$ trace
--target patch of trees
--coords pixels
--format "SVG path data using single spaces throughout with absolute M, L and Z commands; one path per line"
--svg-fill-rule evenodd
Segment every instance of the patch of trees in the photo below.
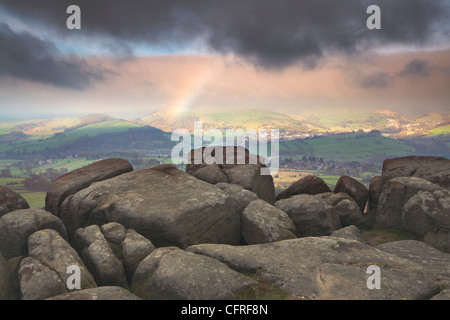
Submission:
M 42 191 L 48 191 L 49 188 L 51 183 L 46 179 L 42 176 L 38 175 L 32 175 L 32 176 L 24 180 L 24 187 L 29 190 Z
M 12 174 L 10 169 L 2 169 L 0 173 L 1 177 L 5 178 L 9 178 L 12 177 Z

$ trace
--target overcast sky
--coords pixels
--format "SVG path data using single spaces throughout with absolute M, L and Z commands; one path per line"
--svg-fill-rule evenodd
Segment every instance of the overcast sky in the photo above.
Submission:
M 411 113 L 424 113 L 437 110 L 450 110 L 450 0 L 444 0 L 150 0 L 113 1 L 109 0 L 0 0 L 0 108 L 2 115 L 97 112 L 126 115 L 151 113 L 163 109 L 176 113 L 195 108 L 260 108 L 290 113 L 304 113 L 308 111 L 334 109 L 386 109 Z M 67 7 L 73 3 L 81 7 L 81 30 L 67 30 Z M 366 8 L 373 3 L 381 8 L 381 30 L 368 30 Z

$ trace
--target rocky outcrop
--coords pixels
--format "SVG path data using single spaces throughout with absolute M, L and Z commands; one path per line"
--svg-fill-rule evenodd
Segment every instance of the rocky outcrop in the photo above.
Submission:
M 294 183 L 286 189 L 279 193 L 276 198 L 276 201 L 288 198 L 295 195 L 304 194 L 314 195 L 322 193 L 332 192 L 328 185 L 320 178 L 316 176 L 312 175 L 308 175 Z
M 378 203 L 376 221 L 378 228 L 393 228 L 402 229 L 402 209 L 406 202 L 417 193 L 421 191 L 427 191 L 432 192 L 442 190 L 441 187 L 426 180 L 421 178 L 411 177 L 403 177 L 399 178 L 394 178 L 388 181 L 381 191 Z
M 85 188 L 89 187 L 92 183 L 105 180 L 133 170 L 132 165 L 127 161 L 123 159 L 116 159 L 112 158 L 99 161 L 79 169 L 75 170 L 57 178 L 52 183 L 47 193 L 45 204 L 46 210 L 58 216 L 59 216 L 61 204 L 67 197 Z
M 91 225 L 85 228 L 79 228 L 75 235 L 74 244 L 88 269 L 91 271 L 98 285 L 103 286 L 118 286 L 126 288 L 131 281 L 135 271 L 140 262 L 155 249 L 151 241 L 147 239 L 132 229 L 127 229 L 119 223 L 111 222 L 100 227 L 96 225 Z
M 193 171 L 192 175 L 197 178 L 212 184 L 223 183 L 228 183 L 229 181 L 228 177 L 227 176 L 218 165 L 214 163 L 215 164 L 208 165 L 202 166 L 204 167 L 199 167 L 197 170 Z
M 135 231 L 131 229 L 126 230 L 126 235 L 122 243 L 122 256 L 124 268 L 129 282 L 131 283 L 134 274 L 141 261 L 156 249 L 151 241 L 139 234 Z
M 99 286 L 114 286 L 127 287 L 127 280 L 123 264 L 114 253 L 108 242 L 98 226 L 92 225 L 85 228 L 78 229 L 75 236 L 76 247 L 81 248 L 79 251 L 84 263 L 91 272 Z
M 445 188 L 450 188 L 450 160 L 442 157 L 431 157 L 410 156 L 384 160 L 382 171 L 382 186 L 392 179 L 402 177 L 415 177 L 424 179 Z
M 365 244 L 369 244 L 359 228 L 353 225 L 348 226 L 335 231 L 329 236 L 334 237 L 335 237 L 348 239 L 357 241 Z
M 148 239 L 156 246 L 176 246 L 183 248 L 193 244 L 202 243 L 219 243 L 238 244 L 240 240 L 240 220 L 235 201 L 225 192 L 215 186 L 200 180 L 170 165 L 165 165 L 123 174 L 113 178 L 96 183 L 68 197 L 63 203 L 61 213 L 61 218 L 66 225 L 69 236 L 74 233 L 76 229 L 93 224 L 103 225 L 109 222 L 118 222 L 128 229 L 132 229 L 141 234 Z
M 249 203 L 260 198 L 254 193 L 237 184 L 223 183 L 219 183 L 215 185 L 228 194 L 231 198 L 235 200 L 237 205 L 237 213 L 241 213 Z
M 0 186 L 0 217 L 8 213 L 16 210 L 25 209 L 29 209 L 30 207 L 26 200 L 20 195 L 17 193 L 5 187 Z
M 296 235 L 300 237 L 329 235 L 334 231 L 341 228 L 341 224 L 339 214 L 336 208 L 323 199 L 319 199 L 313 195 L 305 194 L 299 194 L 286 199 L 280 200 L 275 203 L 276 207 L 287 213 L 294 223 L 296 230 Z
M 436 276 L 423 269 L 420 265 L 411 261 L 364 244 L 357 241 L 331 237 L 309 237 L 249 246 L 237 246 L 210 244 L 195 245 L 186 249 L 190 252 L 214 258 L 226 264 L 232 269 L 250 272 L 258 271 L 259 275 L 277 287 L 290 293 L 300 299 L 353 299 L 357 300 L 370 299 L 429 299 L 441 291 L 440 284 Z M 368 275 L 367 268 L 373 265 L 380 266 L 381 280 L 381 290 L 374 289 L 370 290 L 367 286 Z
M 69 292 L 67 285 L 67 281 L 70 275 L 67 271 L 69 266 L 77 266 L 80 270 L 80 285 L 82 289 L 92 288 L 97 286 L 92 276 L 77 253 L 56 231 L 50 229 L 46 229 L 35 232 L 28 238 L 28 247 L 29 255 L 21 261 L 19 270 L 20 292 L 22 299 L 27 300 L 38 300 L 47 298 Z
M 104 180 L 93 182 L 66 197 L 59 210 L 60 217 L 41 209 L 16 210 L 0 216 L 0 299 L 101 300 L 176 299 L 201 300 L 232 299 L 253 299 L 266 290 L 277 290 L 289 299 L 448 299 L 450 283 L 449 256 L 450 192 L 443 186 L 405 170 L 395 169 L 412 176 L 394 177 L 382 184 L 383 176 L 373 180 L 369 195 L 369 209 L 373 196 L 376 209 L 363 214 L 351 189 L 352 181 L 344 183 L 333 192 L 320 192 L 316 194 L 294 194 L 271 205 L 241 183 L 231 183 L 227 170 L 234 170 L 235 181 L 247 179 L 245 173 L 253 172 L 252 164 L 227 164 L 223 166 L 201 163 L 190 175 L 170 165 L 122 173 Z M 377 227 L 394 228 L 414 234 L 418 240 L 396 241 L 375 247 L 368 245 L 362 231 L 372 219 Z M 81 273 L 81 290 L 68 288 L 69 266 L 79 266 Z M 381 290 L 369 288 L 368 282 L 374 267 L 380 270 Z M 218 168 L 227 178 L 226 183 L 218 179 L 207 182 L 209 171 L 219 173 Z M 436 172 L 431 177 L 445 172 L 428 169 L 422 172 Z
M 133 278 L 132 289 L 138 296 L 148 299 L 152 299 L 163 300 L 167 299 L 178 300 L 215 300 L 236 299 L 240 291 L 257 284 L 255 281 L 231 269 L 225 264 L 213 258 L 184 251 L 175 247 L 167 247 L 157 249 L 144 259 L 137 269 Z
M 421 178 L 446 189 L 450 189 L 450 160 L 445 158 L 439 157 L 412 156 L 388 159 L 383 162 L 382 175 L 379 177 L 374 177 L 370 183 L 369 192 L 369 210 L 374 210 L 378 207 L 378 202 L 382 192 L 386 187 L 389 181 L 396 178 L 409 177 Z
M 247 149 L 240 147 L 216 147 L 222 151 L 222 156 L 216 155 L 215 149 L 202 148 L 194 149 L 190 152 L 188 163 L 186 166 L 186 173 L 190 174 L 199 179 L 213 184 L 218 183 L 229 183 L 239 185 L 255 193 L 259 198 L 264 200 L 270 204 L 273 204 L 275 200 L 275 190 L 272 176 L 267 172 L 268 168 L 264 165 L 264 161 L 262 158 L 252 154 Z M 214 157 L 212 160 L 207 157 Z M 217 162 L 212 161 L 217 160 Z
M 450 160 L 437 157 L 405 157 L 402 158 L 384 160 L 382 176 L 372 180 L 370 189 L 369 212 L 368 216 L 373 217 L 372 225 L 378 228 L 391 228 L 408 231 L 418 238 L 445 252 L 450 252 L 450 238 L 449 234 L 450 226 L 450 198 L 449 194 Z
M 186 165 L 186 173 L 192 174 L 200 168 L 215 164 L 221 169 L 227 168 L 228 169 L 235 167 L 237 165 L 241 165 L 245 164 L 249 165 L 257 164 L 264 165 L 264 159 L 256 155 L 250 153 L 248 149 L 240 146 L 219 146 L 215 147 L 205 147 L 194 149 L 192 149 L 188 156 L 188 162 Z
M 39 230 L 48 229 L 56 230 L 66 241 L 67 237 L 66 229 L 63 223 L 59 218 L 44 210 L 40 209 L 24 209 L 22 210 L 16 210 L 5 215 L 0 218 L 0 250 L 6 259 L 10 259 L 14 257 L 28 254 L 28 239 L 30 235 Z
M 404 230 L 414 233 L 420 239 L 432 245 L 442 251 L 450 253 L 450 192 L 446 190 L 439 190 L 433 192 L 425 191 L 421 191 L 417 193 L 406 202 L 402 209 L 402 226 Z
M 367 201 L 369 194 L 369 190 L 362 184 L 356 180 L 348 176 L 343 175 L 338 181 L 334 189 L 334 193 L 344 193 L 350 196 L 358 205 L 360 209 L 361 213 L 364 213 Z
M 335 208 L 339 216 L 340 222 L 342 227 L 346 227 L 352 225 L 354 225 L 358 227 L 362 227 L 363 223 L 363 216 L 357 203 L 348 194 L 340 192 L 341 193 L 324 193 L 316 195 L 315 196 L 316 199 L 324 201 L 330 205 Z
M 261 199 L 269 203 L 269 204 L 273 204 L 275 200 L 275 190 L 272 175 L 264 175 L 261 173 L 262 167 L 263 168 L 261 164 L 254 165 L 250 164 L 251 165 L 236 165 L 230 168 L 224 168 L 223 170 L 227 176 L 229 183 L 240 185 L 244 187 L 244 188 L 253 192 Z
M 294 224 L 287 214 L 283 211 L 273 206 L 262 200 L 258 199 L 253 201 L 245 207 L 241 215 L 241 231 L 243 240 L 248 244 L 252 244 L 265 243 L 283 240 L 296 238 Z

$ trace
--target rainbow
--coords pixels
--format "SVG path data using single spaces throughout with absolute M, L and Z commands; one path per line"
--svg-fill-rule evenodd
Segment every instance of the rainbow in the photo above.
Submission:
M 208 86 L 218 75 L 222 69 L 221 64 L 213 63 L 213 64 L 199 70 L 194 74 L 186 78 L 180 87 L 178 93 L 167 106 L 164 111 L 169 117 L 174 118 L 190 110 L 195 104 Z

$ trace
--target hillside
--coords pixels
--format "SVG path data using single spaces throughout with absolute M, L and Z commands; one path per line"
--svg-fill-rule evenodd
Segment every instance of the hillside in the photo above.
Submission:
M 256 130 L 263 129 L 279 129 L 283 139 L 291 139 L 304 138 L 316 135 L 328 135 L 358 131 L 370 132 L 375 129 L 390 137 L 400 138 L 442 134 L 438 128 L 449 124 L 450 114 L 437 112 L 425 114 L 418 117 L 408 117 L 400 113 L 387 110 L 374 110 L 370 112 L 354 110 L 338 109 L 334 111 L 322 112 L 318 110 L 299 111 L 298 114 L 285 114 L 273 111 L 267 111 L 255 109 L 221 110 L 193 110 L 174 116 L 162 111 L 140 119 L 142 124 L 147 124 L 168 132 L 181 128 L 185 128 L 192 132 L 194 121 L 202 121 L 203 130 L 214 129 L 235 129 L 240 128 L 245 130 L 252 129 Z
M 414 122 L 392 112 L 380 110 L 369 113 L 358 113 L 324 114 L 320 118 L 313 115 L 305 116 L 250 109 L 244 110 L 210 110 L 206 111 L 194 110 L 172 117 L 164 113 L 158 113 L 137 121 L 112 118 L 106 115 L 97 115 L 33 120 L 18 122 L 0 122 L 0 154 L 1 158 L 18 159 L 38 158 L 45 159 L 56 157 L 61 158 L 70 155 L 84 153 L 110 153 L 115 152 L 134 153 L 143 156 L 164 154 L 168 156 L 175 143 L 170 140 L 171 132 L 176 129 L 185 128 L 192 132 L 195 119 L 202 121 L 203 130 L 213 129 L 279 129 L 281 134 L 280 154 L 284 157 L 299 159 L 306 155 L 338 161 L 358 161 L 379 162 L 385 158 L 415 154 L 420 155 L 449 156 L 450 133 L 447 114 L 432 113 L 418 117 Z M 403 129 L 393 126 L 402 123 Z M 410 134 L 405 134 L 407 128 Z M 386 121 L 390 123 L 386 128 Z
M 305 118 L 280 113 L 254 109 L 244 109 L 240 110 L 195 110 L 183 113 L 173 117 L 163 112 L 156 113 L 148 117 L 142 119 L 143 123 L 150 125 L 169 132 L 173 131 L 180 128 L 185 128 L 193 132 L 193 121 L 201 121 L 204 130 L 217 129 L 221 130 L 230 129 L 256 130 L 263 129 L 278 129 L 285 134 L 293 133 L 310 134 L 317 134 L 326 130 L 325 128 L 310 121 Z
M 54 125 L 60 121 L 57 118 L 50 121 L 42 121 L 36 122 L 32 121 L 18 124 L 2 123 L 1 126 L 3 134 L 0 138 L 0 154 L 12 156 L 22 153 L 42 152 L 49 149 L 56 148 L 75 142 L 81 138 L 98 136 L 98 135 L 124 132 L 132 128 L 138 128 L 143 126 L 138 124 L 124 120 L 110 118 L 110 117 L 99 118 L 95 121 L 86 121 L 88 118 L 66 118 L 62 119 L 59 128 Z M 48 134 L 37 134 L 44 132 Z M 69 122 L 72 126 L 68 127 Z
M 413 147 L 409 146 L 406 141 L 396 140 L 376 134 L 356 133 L 347 133 L 324 137 L 319 137 L 301 140 L 285 141 L 280 144 L 280 154 L 284 156 L 288 156 L 294 159 L 299 159 L 305 156 L 314 156 L 325 160 L 346 161 L 361 161 L 379 162 L 386 158 L 405 156 L 414 154 L 417 150 Z

